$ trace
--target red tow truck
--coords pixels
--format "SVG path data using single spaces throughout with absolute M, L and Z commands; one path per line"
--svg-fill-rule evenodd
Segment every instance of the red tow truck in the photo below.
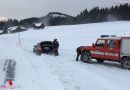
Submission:
M 103 63 L 104 61 L 105 60 L 116 61 L 120 63 L 121 63 L 122 67 L 122 68 L 126 69 L 130 69 L 130 37 L 100 37 L 102 38 L 98 38 L 95 44 L 92 44 L 92 46 L 83 46 L 81 49 L 81 59 L 80 57 L 81 61 L 83 61 L 88 63 L 92 63 L 91 62 L 92 59 L 96 59 L 97 61 L 98 62 Z

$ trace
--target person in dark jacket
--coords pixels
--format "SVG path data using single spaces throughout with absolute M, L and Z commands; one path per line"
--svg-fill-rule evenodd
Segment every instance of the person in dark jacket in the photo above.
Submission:
M 76 61 L 78 61 L 81 54 L 81 50 L 83 46 L 81 46 L 77 48 L 76 51 L 77 52 Z
M 59 46 L 59 43 L 56 38 L 55 40 L 54 38 L 53 43 L 53 50 L 55 54 L 55 56 L 58 56 L 59 54 L 58 50 Z

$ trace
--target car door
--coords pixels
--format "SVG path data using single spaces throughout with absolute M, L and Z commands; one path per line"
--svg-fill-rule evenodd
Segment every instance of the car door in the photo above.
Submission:
M 105 43 L 106 41 L 102 39 L 98 39 L 93 50 L 91 52 L 91 56 L 95 58 L 103 58 L 104 59 L 105 58 L 104 53 L 105 55 Z
M 120 51 L 119 46 L 120 45 L 119 42 L 120 44 L 119 40 L 107 40 L 107 44 L 105 52 L 105 57 L 106 59 L 115 60 L 119 60 L 119 51 L 120 53 L 119 49 Z

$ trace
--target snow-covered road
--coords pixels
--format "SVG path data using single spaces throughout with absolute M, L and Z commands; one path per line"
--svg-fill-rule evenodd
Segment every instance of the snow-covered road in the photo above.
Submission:
M 63 84 L 65 88 L 65 90 L 116 90 L 114 89 L 123 90 L 129 90 L 129 83 L 122 84 L 124 83 L 122 82 L 128 82 L 130 81 L 125 81 L 130 79 L 130 73 L 127 71 L 121 69 L 119 64 L 117 63 L 106 62 L 103 64 L 98 64 L 95 62 L 91 63 L 93 64 L 88 64 L 80 62 L 76 62 L 75 59 L 75 58 L 70 59 L 69 57 L 64 57 L 64 60 L 63 57 L 59 57 L 55 60 L 50 59 L 52 58 L 48 58 L 48 59 L 44 61 L 52 71 L 55 74 L 59 77 L 59 79 Z
M 9 84 L 4 84 L 5 72 L 3 72 L 4 63 L 6 59 L 14 59 L 16 62 L 16 68 L 14 85 L 20 87 L 15 87 L 14 90 L 20 90 L 18 89 L 25 90 L 130 90 L 129 82 L 130 80 L 130 71 L 121 69 L 120 64 L 115 62 L 110 62 L 106 61 L 102 64 L 100 64 L 93 60 L 93 64 L 87 64 L 79 61 L 75 61 L 76 55 L 75 49 L 79 46 L 82 45 L 90 45 L 95 42 L 96 39 L 102 34 L 115 34 L 119 36 L 128 36 L 130 33 L 130 22 L 109 22 L 107 23 L 103 23 L 91 24 L 81 25 L 63 26 L 51 27 L 47 27 L 43 30 L 39 31 L 30 30 L 25 32 L 20 33 L 21 43 L 19 46 L 18 41 L 19 43 L 18 33 L 5 35 L 0 36 L 0 70 L 0 85 L 7 85 Z M 37 56 L 33 53 L 32 52 L 33 45 L 40 41 L 47 40 L 52 40 L 55 38 L 59 39 L 60 44 L 60 48 L 59 50 L 60 56 L 56 57 L 55 56 L 45 55 Z M 0 87 L 0 90 L 4 90 L 6 89 Z M 6 88 L 7 89 L 11 90 L 9 89 L 11 88 Z

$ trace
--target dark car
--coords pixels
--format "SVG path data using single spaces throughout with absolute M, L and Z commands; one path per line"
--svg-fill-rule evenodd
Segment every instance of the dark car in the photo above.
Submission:
M 41 55 L 42 53 L 45 54 L 55 54 L 54 51 L 54 46 L 52 42 L 50 41 L 43 41 L 39 43 L 38 42 L 35 46 L 34 44 L 33 52 L 37 53 L 35 54 L 37 55 Z

